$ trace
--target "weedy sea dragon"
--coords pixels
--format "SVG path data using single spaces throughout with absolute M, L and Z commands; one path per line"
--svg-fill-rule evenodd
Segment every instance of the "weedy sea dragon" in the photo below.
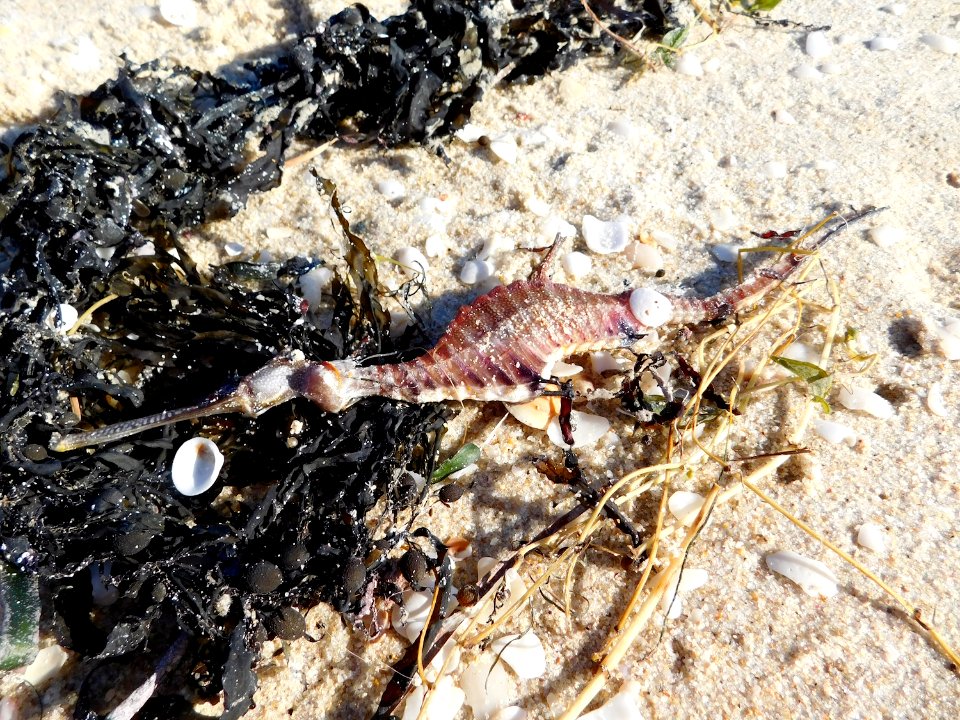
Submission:
M 363 397 L 380 396 L 413 403 L 465 400 L 517 403 L 533 399 L 558 383 L 549 379 L 552 366 L 563 358 L 585 352 L 633 347 L 655 328 L 698 324 L 723 319 L 756 304 L 795 273 L 825 243 L 852 222 L 879 211 L 872 208 L 847 217 L 833 215 L 817 227 L 828 227 L 823 236 L 808 248 L 790 246 L 776 263 L 756 270 L 744 282 L 704 299 L 663 293 L 647 287 L 611 294 L 593 292 L 551 281 L 548 273 L 558 245 L 554 245 L 530 278 L 497 287 L 462 308 L 434 347 L 420 356 L 402 363 L 360 366 L 355 360 L 311 361 L 298 352 L 278 357 L 233 385 L 192 406 L 170 410 L 84 432 L 53 438 L 52 450 L 63 451 L 109 442 L 169 423 L 223 413 L 241 412 L 252 417 L 296 397 L 307 397 L 327 412 L 339 412 Z

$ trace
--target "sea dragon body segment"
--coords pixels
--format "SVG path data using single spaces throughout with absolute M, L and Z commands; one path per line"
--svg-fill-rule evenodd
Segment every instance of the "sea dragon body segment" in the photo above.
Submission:
M 820 246 L 852 221 L 876 212 L 871 210 L 840 220 L 809 249 L 791 248 L 774 265 L 757 270 L 742 283 L 704 299 L 665 294 L 646 288 L 607 295 L 553 282 L 548 275 L 556 244 L 529 279 L 499 286 L 462 308 L 432 350 L 403 363 L 360 365 L 355 360 L 312 361 L 297 353 L 278 357 L 228 390 L 219 392 L 196 405 L 54 439 L 53 450 L 65 451 L 118 439 L 173 422 L 222 413 L 239 412 L 253 416 L 296 397 L 307 397 L 327 412 L 339 412 L 363 397 L 380 396 L 413 403 L 459 400 L 521 402 L 533 399 L 557 382 L 549 380 L 552 364 L 577 353 L 634 346 L 656 327 L 690 325 L 718 320 L 750 307 L 794 274 Z

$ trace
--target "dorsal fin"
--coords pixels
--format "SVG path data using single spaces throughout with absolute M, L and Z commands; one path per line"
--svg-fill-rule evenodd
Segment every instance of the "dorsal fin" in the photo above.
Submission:
M 546 282 L 550 280 L 549 273 L 556 260 L 556 255 L 563 242 L 562 236 L 558 233 L 549 249 L 540 262 L 532 271 L 529 278 L 530 282 Z

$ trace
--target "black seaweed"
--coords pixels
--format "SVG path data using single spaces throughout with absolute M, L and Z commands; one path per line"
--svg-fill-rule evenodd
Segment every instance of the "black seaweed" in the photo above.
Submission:
M 401 349 L 388 347 L 373 263 L 362 242 L 339 216 L 348 245 L 348 276 L 336 279 L 330 301 L 320 314 L 308 311 L 297 290 L 298 277 L 313 265 L 302 258 L 272 265 L 226 264 L 204 278 L 180 245 L 178 236 L 192 226 L 236 214 L 251 195 L 279 185 L 286 151 L 295 138 L 433 147 L 462 121 L 495 78 L 511 83 L 565 67 L 586 54 L 615 46 L 575 0 L 513 3 L 506 17 L 495 14 L 492 3 L 416 0 L 405 13 L 379 22 L 360 5 L 346 10 L 269 59 L 241 64 L 217 75 L 153 63 L 130 65 L 86 97 L 67 98 L 53 119 L 22 132 L 4 152 L 0 183 L 0 554 L 5 562 L 42 579 L 52 606 L 44 610 L 60 641 L 85 658 L 114 662 L 150 647 L 159 656 L 154 671 L 160 678 L 183 660 L 203 670 L 181 675 L 172 691 L 199 697 L 225 695 L 225 718 L 238 718 L 249 708 L 256 683 L 253 665 L 263 638 L 303 633 L 301 609 L 326 600 L 345 613 L 364 616 L 373 591 L 390 592 L 413 536 L 436 540 L 401 514 L 421 501 L 407 473 L 431 477 L 447 409 L 370 398 L 337 415 L 324 414 L 308 402 L 292 402 L 255 419 L 227 416 L 177 424 L 92 450 L 53 454 L 47 450 L 52 434 L 78 423 L 68 400 L 78 397 L 87 426 L 193 403 L 285 352 L 299 350 L 313 358 L 358 357 Z M 212 504 L 218 489 L 190 499 L 171 490 L 167 468 L 178 443 L 198 433 L 215 438 L 227 458 L 221 477 L 236 496 Z M 665 4 L 647 1 L 593 4 L 614 32 L 627 37 L 666 31 Z M 50 329 L 50 316 L 62 302 L 84 309 L 105 301 L 73 336 Z M 408 574 L 447 573 L 442 552 L 427 563 L 419 554 L 403 562 Z M 74 716 L 94 719 L 104 713 L 81 691 Z

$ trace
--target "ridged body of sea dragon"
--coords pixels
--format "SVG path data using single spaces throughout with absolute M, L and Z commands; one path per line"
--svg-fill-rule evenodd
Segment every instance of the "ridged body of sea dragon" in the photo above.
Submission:
M 255 417 L 270 408 L 299 396 L 310 399 L 327 412 L 338 412 L 365 396 L 380 396 L 413 403 L 459 400 L 521 402 L 533 399 L 558 382 L 547 379 L 555 362 L 579 353 L 632 347 L 657 327 L 690 325 L 723 319 L 753 305 L 795 273 L 828 240 L 852 222 L 878 211 L 871 209 L 851 216 L 827 218 L 834 224 L 810 248 L 790 247 L 775 264 L 754 271 L 744 282 L 704 299 L 665 294 L 646 287 L 607 295 L 553 282 L 548 275 L 556 244 L 530 278 L 497 287 L 462 308 L 435 346 L 420 356 L 402 363 L 360 366 L 355 360 L 311 361 L 298 352 L 277 357 L 230 388 L 219 392 L 193 406 L 167 411 L 85 432 L 53 438 L 52 450 L 66 451 L 111 441 L 177 421 L 236 411 Z

